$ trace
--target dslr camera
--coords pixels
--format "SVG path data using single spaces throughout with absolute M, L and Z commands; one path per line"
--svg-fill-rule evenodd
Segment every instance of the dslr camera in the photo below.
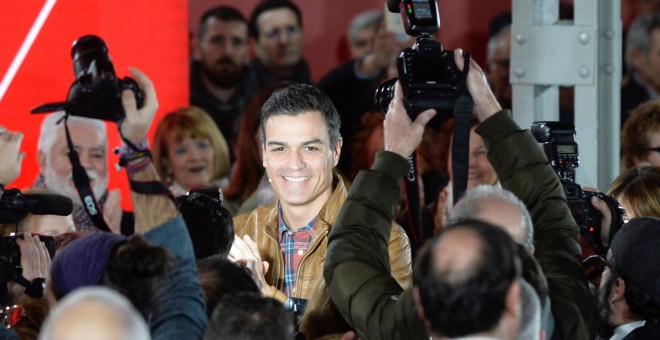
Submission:
M 612 219 L 610 227 L 609 240 L 611 240 L 617 231 L 623 226 L 625 211 L 615 197 L 601 192 L 584 191 L 581 186 L 575 182 L 575 169 L 579 167 L 578 146 L 575 140 L 575 127 L 571 124 L 553 121 L 541 121 L 532 123 L 531 130 L 532 134 L 539 143 L 543 143 L 543 147 L 550 164 L 560 178 L 571 213 L 579 227 L 580 232 L 584 239 L 592 246 L 596 253 L 604 257 L 607 250 L 604 246 L 601 239 L 601 228 L 602 214 L 592 206 L 590 201 L 593 196 L 597 197 L 607 203 L 611 213 Z
M 437 4 L 436 0 L 388 0 L 388 8 L 390 12 L 400 12 L 407 34 L 411 36 L 417 36 L 417 41 L 412 47 L 404 49 L 400 54 L 397 61 L 399 80 L 403 90 L 404 104 L 412 120 L 423 111 L 430 108 L 434 109 L 438 112 L 429 125 L 440 129 L 442 122 L 453 116 L 455 103 L 459 96 L 468 94 L 465 85 L 469 62 L 469 54 L 465 53 L 466 67 L 461 72 L 455 64 L 453 51 L 445 51 L 440 43 L 432 39 L 431 35 L 440 29 L 440 22 Z M 393 78 L 380 85 L 375 92 L 375 105 L 382 115 L 386 114 L 389 104 L 393 98 L 395 85 L 397 78 Z
M 64 110 L 71 115 L 104 120 L 114 122 L 118 122 L 125 117 L 120 95 L 126 89 L 132 90 L 135 94 L 138 108 L 143 106 L 144 98 L 143 94 L 137 83 L 129 77 L 121 78 L 117 77 L 105 43 L 100 37 L 88 35 L 80 38 L 73 43 L 72 52 L 74 71 L 76 78 L 69 90 L 67 102 L 50 103 L 39 106 L 30 112 L 35 113 L 41 113 Z

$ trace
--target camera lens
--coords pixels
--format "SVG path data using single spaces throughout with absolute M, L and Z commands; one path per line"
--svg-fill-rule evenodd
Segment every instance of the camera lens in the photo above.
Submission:
M 100 37 L 90 35 L 84 36 L 75 41 L 72 48 L 72 55 L 75 75 L 77 79 L 89 74 L 92 78 L 115 78 L 114 70 L 109 57 L 107 47 L 104 41 Z
M 375 93 L 374 102 L 377 110 L 384 116 L 387 112 L 389 104 L 394 97 L 395 93 L 395 88 L 396 82 L 399 78 L 393 78 L 382 83 L 376 90 Z

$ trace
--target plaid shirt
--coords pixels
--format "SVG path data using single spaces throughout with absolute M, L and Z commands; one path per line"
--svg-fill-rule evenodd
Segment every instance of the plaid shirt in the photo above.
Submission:
M 282 216 L 282 209 L 280 204 L 278 215 L 280 248 L 283 254 L 285 263 L 283 289 L 287 296 L 294 296 L 295 292 L 295 281 L 297 269 L 309 246 L 316 232 L 315 223 L 318 217 L 316 217 L 306 225 L 296 231 L 292 231 L 286 225 Z

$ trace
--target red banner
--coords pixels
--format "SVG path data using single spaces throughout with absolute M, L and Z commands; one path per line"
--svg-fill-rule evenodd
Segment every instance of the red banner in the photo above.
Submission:
M 92 34 L 101 37 L 106 43 L 118 77 L 128 76 L 128 66 L 134 66 L 145 72 L 155 83 L 160 105 L 159 115 L 188 103 L 188 0 L 137 1 L 123 0 L 21 0 L 0 2 L 0 63 L 0 124 L 12 130 L 22 131 L 25 135 L 22 149 L 26 154 L 21 175 L 12 185 L 21 188 L 29 187 L 37 176 L 36 147 L 42 115 L 30 115 L 30 110 L 46 102 L 64 101 L 71 83 L 75 80 L 71 51 L 72 42 L 81 36 Z M 119 142 L 115 124 L 108 123 L 109 159 L 110 188 L 120 187 L 123 195 L 122 206 L 130 209 L 130 200 L 125 175 L 114 170 L 117 157 L 110 152 Z

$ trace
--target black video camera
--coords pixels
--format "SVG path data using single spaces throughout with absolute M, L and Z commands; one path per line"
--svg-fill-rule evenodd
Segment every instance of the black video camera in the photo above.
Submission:
M 455 64 L 453 51 L 445 51 L 440 43 L 432 39 L 431 34 L 435 33 L 440 27 L 440 22 L 436 0 L 388 0 L 388 7 L 391 12 L 400 12 L 407 34 L 418 37 L 415 45 L 402 51 L 397 61 L 397 65 L 400 83 L 403 90 L 404 102 L 409 116 L 413 119 L 423 111 L 430 108 L 436 109 L 437 113 L 429 125 L 434 128 L 439 129 L 444 121 L 454 115 L 454 105 L 459 96 L 464 94 L 468 95 L 465 85 L 470 57 L 468 53 L 464 54 L 465 62 L 465 69 L 461 72 Z M 375 105 L 382 115 L 386 114 L 389 104 L 393 100 L 396 77 L 385 82 L 378 87 L 375 93 Z
M 33 109 L 31 113 L 41 113 L 64 110 L 71 115 L 117 122 L 123 119 L 125 115 L 121 100 L 121 93 L 126 89 L 132 90 L 135 94 L 138 108 L 142 107 L 144 103 L 143 93 L 136 82 L 128 76 L 122 79 L 117 77 L 105 43 L 102 39 L 96 36 L 88 35 L 80 38 L 73 43 L 72 52 L 74 71 L 76 79 L 69 89 L 68 97 L 66 102 L 48 103 Z
M 531 130 L 532 134 L 539 143 L 543 143 L 543 147 L 550 164 L 560 178 L 571 213 L 579 227 L 581 235 L 594 248 L 595 252 L 604 257 L 607 250 L 602 243 L 601 234 L 601 228 L 602 214 L 592 206 L 590 201 L 593 196 L 605 201 L 610 210 L 612 218 L 610 229 L 609 240 L 611 241 L 616 232 L 623 226 L 625 211 L 615 197 L 601 192 L 584 191 L 581 186 L 575 182 L 575 169 L 579 167 L 578 146 L 575 140 L 575 127 L 571 124 L 552 121 L 541 121 L 532 123 Z

